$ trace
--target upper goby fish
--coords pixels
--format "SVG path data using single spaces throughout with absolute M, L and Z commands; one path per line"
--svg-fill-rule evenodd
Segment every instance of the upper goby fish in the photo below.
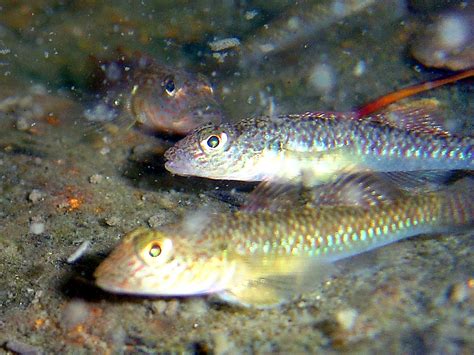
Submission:
M 431 116 L 438 111 L 436 100 L 420 100 L 405 104 L 386 106 L 406 97 L 474 75 L 474 68 L 452 76 L 406 88 L 379 98 L 352 112 L 345 113 L 323 112 L 312 112 L 274 117 L 259 117 L 247 118 L 236 124 L 205 125 L 195 130 L 165 153 L 166 162 L 165 166 L 170 172 L 180 175 L 191 175 L 217 179 L 245 180 L 278 180 L 298 182 L 303 181 L 310 185 L 319 184 L 338 174 L 369 170 L 378 171 L 387 171 L 473 169 L 473 138 L 454 137 L 439 126 Z
M 404 238 L 424 233 L 436 233 L 456 230 L 460 227 L 472 227 L 474 220 L 474 192 L 471 181 L 463 181 L 448 189 L 422 194 L 408 194 L 397 191 L 383 191 L 384 200 L 373 201 L 373 196 L 378 194 L 375 190 L 361 189 L 372 202 L 364 208 L 357 205 L 305 205 L 285 207 L 275 211 L 261 209 L 255 212 L 241 211 L 210 216 L 206 222 L 194 227 L 171 226 L 160 230 L 140 228 L 129 233 L 116 248 L 95 270 L 96 284 L 107 291 L 119 293 L 155 296 L 186 296 L 215 294 L 226 301 L 246 306 L 267 307 L 287 301 L 299 293 L 314 289 L 331 267 L 332 262 L 388 244 Z
M 200 74 L 196 75 L 180 69 L 167 66 L 158 63 L 148 56 L 141 55 L 131 60 L 123 56 L 120 60 L 102 63 L 98 75 L 98 86 L 103 93 L 102 102 L 86 113 L 87 117 L 92 120 L 101 120 L 107 108 L 125 111 L 133 118 L 134 122 L 153 132 L 163 132 L 169 134 L 185 135 L 193 129 L 207 122 L 220 123 L 224 115 L 214 95 L 213 89 L 208 79 Z
M 316 112 L 275 117 L 265 117 L 247 118 L 236 124 L 227 123 L 218 126 L 210 124 L 200 127 L 178 142 L 165 153 L 166 169 L 178 175 L 188 175 L 219 179 L 250 181 L 268 180 L 302 182 L 309 186 L 329 181 L 336 175 L 361 171 L 389 172 L 423 170 L 435 170 L 474 169 L 474 138 L 452 136 L 437 126 L 429 124 L 420 117 L 418 107 L 405 106 L 392 107 L 391 112 L 367 118 L 358 118 L 356 114 Z

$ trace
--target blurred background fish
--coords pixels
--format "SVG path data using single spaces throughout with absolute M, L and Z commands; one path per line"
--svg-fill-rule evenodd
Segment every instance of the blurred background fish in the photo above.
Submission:
M 210 82 L 204 75 L 192 73 L 158 63 L 149 56 L 136 54 L 133 58 L 122 56 L 116 61 L 98 61 L 99 67 L 93 76 L 100 102 L 84 113 L 90 121 L 109 122 L 115 120 L 119 117 L 126 122 L 126 126 L 137 124 L 146 130 L 156 133 L 183 135 L 195 128 L 205 123 L 212 122 L 216 124 L 221 122 L 224 115 L 216 98 Z

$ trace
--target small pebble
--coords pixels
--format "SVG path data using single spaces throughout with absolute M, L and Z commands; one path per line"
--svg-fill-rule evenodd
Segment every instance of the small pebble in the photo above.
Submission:
M 110 148 L 108 147 L 104 147 L 102 148 L 101 148 L 99 152 L 100 152 L 101 155 L 106 155 L 110 153 Z
M 287 22 L 287 26 L 288 30 L 293 31 L 299 30 L 297 29 L 302 26 L 299 19 L 298 16 L 293 16 L 289 18 Z
M 37 189 L 33 189 L 28 196 L 29 201 L 36 203 L 44 199 L 44 193 Z
M 215 60 L 219 63 L 221 63 L 221 64 L 225 62 L 225 58 L 227 57 L 227 53 L 213 53 L 213 55 L 212 55 Z
M 164 210 L 162 210 L 157 213 L 148 219 L 147 224 L 152 228 L 156 228 L 165 224 L 174 219 L 172 215 L 168 212 Z
M 37 290 L 34 295 L 34 297 L 32 301 L 31 300 L 31 304 L 38 304 L 40 300 L 41 297 L 43 296 L 44 292 L 43 290 Z
M 471 23 L 465 18 L 461 16 L 457 16 L 453 14 L 453 15 L 442 17 L 437 26 L 438 26 L 437 31 L 438 39 L 440 43 L 440 47 L 448 49 L 453 49 L 463 46 L 469 39 L 471 28 L 470 30 Z
M 153 301 L 153 305 L 155 309 L 158 314 L 164 314 L 165 311 L 167 307 L 167 302 L 163 300 L 158 300 L 154 302 Z
M 61 325 L 66 329 L 71 329 L 77 325 L 86 321 L 90 313 L 89 309 L 87 305 L 84 301 L 76 299 L 69 302 L 63 311 L 61 319 Z
M 93 184 L 98 184 L 102 182 L 104 177 L 102 177 L 104 176 L 99 174 L 95 174 L 89 177 L 89 182 Z
M 42 95 L 44 96 L 48 94 L 48 90 L 47 89 L 44 85 L 40 84 L 33 84 L 29 89 L 30 94 L 35 95 Z
M 122 354 L 127 353 L 122 349 L 126 348 L 126 342 L 129 338 L 127 333 L 121 325 L 116 325 L 118 326 L 109 327 L 107 334 L 107 339 L 111 343 L 111 348 L 108 353 L 106 350 L 105 353 L 114 354 Z
M 21 118 L 18 118 L 15 125 L 17 130 L 21 131 L 25 131 L 29 129 L 31 126 L 31 125 L 27 119 L 23 117 L 19 117 Z
M 232 38 L 227 38 L 210 42 L 208 44 L 212 51 L 220 51 L 232 48 L 237 47 L 240 45 L 240 40 L 234 37 Z
M 208 305 L 205 299 L 201 297 L 197 298 L 191 298 L 182 303 L 182 309 L 181 314 L 184 318 L 188 318 L 201 317 L 208 312 Z
M 333 69 L 330 65 L 326 64 L 316 64 L 310 73 L 309 80 L 310 84 L 321 94 L 326 94 L 331 91 L 336 83 L 335 73 Z
M 256 10 L 250 10 L 245 12 L 244 17 L 247 20 L 251 20 L 258 15 L 258 11 Z
M 466 284 L 462 282 L 460 282 L 453 285 L 450 291 L 449 298 L 451 302 L 456 303 L 461 303 L 467 300 L 469 296 L 469 292 L 468 288 Z
M 17 354 L 27 355 L 31 355 L 42 354 L 42 351 L 38 348 L 28 344 L 19 341 L 13 340 L 8 340 L 4 345 L 5 349 L 14 353 Z
M 45 230 L 45 224 L 42 222 L 33 222 L 30 224 L 29 231 L 31 233 L 37 235 L 42 234 Z
M 337 322 L 341 328 L 345 331 L 351 331 L 353 328 L 355 324 L 358 314 L 357 310 L 353 309 L 345 309 L 337 312 L 335 316 Z
M 239 353 L 238 349 L 237 349 L 227 333 L 223 331 L 217 331 L 213 333 L 214 353 L 217 354 L 224 354 Z
M 175 197 L 172 191 L 171 191 L 167 194 L 161 195 L 156 197 L 157 205 L 160 207 L 164 209 L 172 210 L 178 208 L 178 204 Z
M 177 300 L 171 300 L 167 302 L 167 306 L 164 312 L 164 315 L 168 317 L 176 317 L 178 313 L 180 306 L 180 302 Z
M 76 251 L 67 258 L 67 263 L 71 264 L 73 263 L 83 256 L 83 255 L 89 247 L 90 245 L 90 241 L 87 240 L 82 243 L 81 244 Z
M 109 226 L 117 226 L 120 222 L 121 221 L 119 217 L 113 216 L 109 217 L 108 216 L 105 220 L 106 225 Z
M 366 65 L 364 60 L 360 60 L 356 65 L 353 70 L 353 74 L 357 77 L 358 77 L 362 76 L 365 73 L 366 69 Z
M 258 46 L 258 47 L 262 53 L 268 53 L 274 51 L 276 47 L 275 45 L 270 43 L 265 43 L 267 44 L 262 44 Z

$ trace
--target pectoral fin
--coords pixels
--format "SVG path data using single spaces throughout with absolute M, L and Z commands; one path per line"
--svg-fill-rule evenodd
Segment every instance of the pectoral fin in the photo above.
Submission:
M 247 263 L 238 272 L 235 278 L 236 282 L 224 292 L 218 296 L 225 301 L 248 307 L 263 308 L 270 308 L 291 301 L 291 299 L 303 293 L 311 291 L 315 289 L 334 272 L 335 268 L 332 263 L 327 262 L 317 261 L 312 257 L 286 256 L 259 257 L 258 255 L 242 259 Z

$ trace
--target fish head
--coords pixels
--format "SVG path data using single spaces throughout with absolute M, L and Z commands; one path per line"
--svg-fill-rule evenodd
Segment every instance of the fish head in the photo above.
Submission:
M 196 129 L 165 152 L 165 168 L 173 174 L 185 176 L 195 176 L 216 179 L 250 181 L 261 180 L 260 173 L 256 166 L 258 159 L 261 155 L 263 147 L 255 142 L 261 141 L 262 137 L 250 135 L 248 131 L 242 130 L 239 125 L 226 123 L 220 125 L 208 124 Z
M 192 74 L 179 69 L 171 68 L 153 63 L 153 65 L 144 65 L 134 76 L 130 108 L 138 123 L 154 130 L 172 134 L 185 135 L 195 128 L 207 122 L 220 123 L 223 118 L 223 114 L 216 99 L 210 82 L 205 76 Z
M 94 274 L 97 286 L 108 291 L 118 293 L 157 296 L 186 296 L 212 293 L 222 291 L 232 277 L 235 267 L 227 262 L 224 253 L 216 254 L 214 249 L 206 249 L 206 243 L 199 243 L 192 239 L 173 237 L 170 232 L 152 230 L 145 228 L 139 228 L 126 235 L 116 249 L 99 265 Z

